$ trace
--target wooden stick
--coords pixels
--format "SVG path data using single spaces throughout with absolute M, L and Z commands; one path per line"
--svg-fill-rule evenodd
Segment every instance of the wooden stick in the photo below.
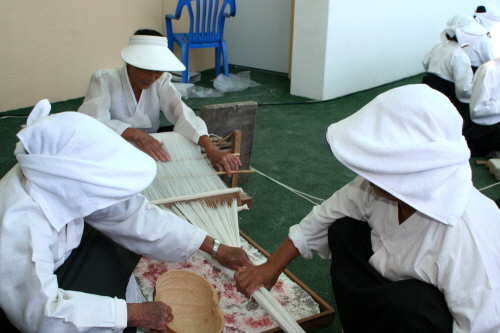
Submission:
M 256 171 L 252 170 L 235 170 L 231 172 L 234 174 L 248 174 L 253 173 Z M 217 171 L 216 174 L 219 175 L 225 175 L 226 173 L 226 171 Z

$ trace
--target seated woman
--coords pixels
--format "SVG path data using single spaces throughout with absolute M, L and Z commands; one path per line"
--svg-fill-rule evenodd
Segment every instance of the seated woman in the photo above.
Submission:
M 275 253 L 262 265 L 238 269 L 235 275 L 238 290 L 249 297 L 257 287 L 264 286 L 270 289 L 286 266 L 299 255 L 310 259 L 316 251 L 323 259 L 331 258 L 331 279 L 339 316 L 346 333 L 361 332 L 500 332 L 500 211 L 493 201 L 481 194 L 472 184 L 469 160 L 470 153 L 462 134 L 462 120 L 454 107 L 446 97 L 425 85 L 409 85 L 393 89 L 380 95 L 352 116 L 330 126 L 326 133 L 326 140 L 335 157 L 358 176 L 309 213 L 300 223 L 291 227 L 287 238 Z
M 493 24 L 500 21 L 499 11 L 497 6 L 488 7 L 489 11 L 487 12 L 485 6 L 478 6 L 475 15 L 473 16 L 475 20 L 481 24 L 487 31 L 486 35 L 464 48 L 465 53 L 467 54 L 471 62 L 471 67 L 474 73 L 475 73 L 482 64 L 494 59 L 491 42 L 489 37 L 490 33 L 490 29 Z
M 472 88 L 473 73 L 471 67 L 471 63 L 469 58 L 462 48 L 474 42 L 486 34 L 486 30 L 470 16 L 458 15 L 448 20 L 446 29 L 442 34 L 447 40 L 435 46 L 424 58 L 422 64 L 427 73 L 422 82 L 439 91 L 447 96 L 463 117 L 468 116 L 468 104 Z
M 500 23 L 491 28 L 491 40 L 493 45 L 493 49 L 496 59 L 490 61 L 480 67 L 474 77 L 472 93 L 470 104 L 470 121 L 464 122 L 464 136 L 466 137 L 472 156 L 487 156 L 490 152 L 500 150 L 500 47 Z
M 210 254 L 225 266 L 235 269 L 235 264 L 252 265 L 243 250 L 220 244 L 205 232 L 175 215 L 149 203 L 140 192 L 152 182 L 156 174 L 156 164 L 149 156 L 128 144 L 117 134 L 97 120 L 78 112 L 61 112 L 49 117 L 50 103 L 46 99 L 37 104 L 27 121 L 28 126 L 17 134 L 20 141 L 16 146 L 15 155 L 19 162 L 0 180 L 0 313 L 0 332 L 123 332 L 136 332 L 137 326 L 163 332 L 175 315 L 169 305 L 161 302 L 142 302 L 129 292 L 139 289 L 132 273 L 141 255 L 167 262 L 183 262 L 199 249 Z
M 239 158 L 221 150 L 213 144 L 208 135 L 206 124 L 181 100 L 181 96 L 171 82 L 171 75 L 165 71 L 185 70 L 184 66 L 167 47 L 167 39 L 154 30 L 138 30 L 129 40 L 129 45 L 122 50 L 121 55 L 126 64 L 122 68 L 106 69 L 99 70 L 92 75 L 88 91 L 82 104 L 78 111 L 86 114 L 101 121 L 127 140 L 134 142 L 137 146 L 156 160 L 166 162 L 169 158 L 168 154 L 163 150 L 160 142 L 147 134 L 157 132 L 160 122 L 160 110 L 165 115 L 166 119 L 174 125 L 174 130 L 182 134 L 190 140 L 204 148 L 213 165 L 221 171 L 225 169 L 229 177 L 241 164 Z

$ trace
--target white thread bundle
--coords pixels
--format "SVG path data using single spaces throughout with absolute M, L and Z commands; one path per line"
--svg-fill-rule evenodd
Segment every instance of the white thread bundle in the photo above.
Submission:
M 208 206 L 205 202 L 194 201 L 187 203 L 177 203 L 171 207 L 172 211 L 177 215 L 189 221 L 209 234 L 220 239 L 223 244 L 235 247 L 240 247 L 239 229 L 237 211 L 237 201 L 233 200 L 232 205 L 222 204 L 218 204 L 216 208 Z M 266 288 L 262 287 L 254 292 L 252 296 L 278 324 L 286 333 L 300 333 L 304 331 L 298 324 L 276 299 L 271 294 Z M 208 254 L 201 252 L 209 260 L 226 274 L 234 279 L 234 272 L 228 268 L 223 266 L 217 261 L 212 259 Z
M 201 154 L 200 147 L 187 139 L 182 135 L 175 132 L 169 132 L 152 135 L 157 139 L 162 142 L 164 149 L 170 154 L 170 161 L 166 162 L 157 162 L 157 174 L 152 184 L 141 193 L 150 201 L 168 198 L 177 197 L 219 190 L 228 188 L 220 177 L 216 174 L 208 159 L 204 158 Z

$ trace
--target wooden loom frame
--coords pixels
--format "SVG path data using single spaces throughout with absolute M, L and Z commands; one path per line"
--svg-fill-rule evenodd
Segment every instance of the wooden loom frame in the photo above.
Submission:
M 226 202 L 230 204 L 235 198 L 238 202 L 238 206 L 245 204 L 251 208 L 252 204 L 252 198 L 247 195 L 242 189 L 238 187 L 239 180 L 238 175 L 241 174 L 253 173 L 253 170 L 239 170 L 234 172 L 230 180 L 231 187 L 226 190 L 197 194 L 190 196 L 161 200 L 161 202 L 152 202 L 169 208 L 177 202 L 188 202 L 198 200 L 202 200 L 210 206 L 215 206 L 217 202 Z M 334 321 L 335 315 L 335 310 L 329 305 L 287 269 L 283 271 L 290 279 L 304 290 L 319 305 L 320 313 L 301 319 L 297 321 L 304 331 L 311 332 L 330 325 Z M 242 135 L 241 130 L 234 130 L 216 144 L 222 151 L 226 151 L 236 156 L 240 156 Z M 240 230 L 240 235 L 252 246 L 267 258 L 270 256 L 265 250 Z M 260 333 L 278 333 L 284 331 L 278 326 L 274 328 Z M 225 172 L 216 172 L 220 175 L 225 175 Z M 247 103 L 241 104 L 245 106 Z M 225 183 L 229 186 L 228 182 Z

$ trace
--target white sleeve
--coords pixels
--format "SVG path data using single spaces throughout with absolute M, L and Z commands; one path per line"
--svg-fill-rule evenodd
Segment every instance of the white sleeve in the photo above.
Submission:
M 457 97 L 461 102 L 465 103 L 469 103 L 470 95 L 471 97 L 472 88 L 473 72 L 471 66 L 470 59 L 464 51 L 460 49 L 452 55 L 451 66 L 453 74 L 453 78 L 455 86 L 455 92 Z
M 169 76 L 165 78 L 159 91 L 160 105 L 162 111 L 168 121 L 174 125 L 174 131 L 179 132 L 192 141 L 197 144 L 201 136 L 209 134 L 204 121 L 194 113 L 194 111 L 185 104 L 181 99 L 181 95 L 172 84 Z
M 187 260 L 199 249 L 207 234 L 202 230 L 185 221 L 174 214 L 152 204 L 142 195 L 138 194 L 126 201 L 114 205 L 110 207 L 93 213 L 85 219 L 91 226 L 109 236 L 112 240 L 135 253 L 141 254 L 153 259 L 169 262 L 182 262 Z
M 451 313 L 454 319 L 453 328 L 453 333 L 496 333 L 500 332 L 500 289 L 489 289 L 468 296 L 456 302 L 451 302 L 447 301 Z
M 484 37 L 480 42 L 480 58 L 483 64 L 491 60 L 495 59 L 493 52 L 493 49 L 492 44 L 489 38 L 488 37 Z
M 302 256 L 308 259 L 312 258 L 312 251 L 317 252 L 320 257 L 326 259 L 331 257 L 330 250 L 328 244 L 328 229 L 334 221 L 347 216 L 359 220 L 368 220 L 364 208 L 366 202 L 369 196 L 368 186 L 368 181 L 359 176 L 358 177 L 338 191 L 331 197 L 318 206 L 315 206 L 311 212 L 298 224 L 291 227 L 289 233 L 289 237 Z
M 92 75 L 88 90 L 84 100 L 78 111 L 79 112 L 86 114 L 100 121 L 120 135 L 128 128 L 132 126 L 131 125 L 116 119 L 111 119 L 111 112 L 110 114 L 111 102 L 110 87 L 104 78 L 102 71 L 98 71 Z
M 491 71 L 495 71 L 496 67 L 491 63 L 486 63 L 479 68 L 476 72 L 470 101 L 470 115 L 472 120 L 476 123 L 483 125 L 491 125 L 500 122 L 500 102 L 498 99 L 498 86 L 497 88 L 498 81 L 493 78 Z
M 2 259 L 8 258 L 12 260 L 11 264 L 1 265 L 0 272 L 2 279 L 0 286 L 0 304 L 9 319 L 20 330 L 26 332 L 82 332 L 92 330 L 92 332 L 122 332 L 127 323 L 127 309 L 125 300 L 73 291 L 59 289 L 57 278 L 54 272 L 54 258 L 50 248 L 53 244 L 53 230 L 47 221 L 40 217 L 23 215 L 21 218 L 16 218 L 16 226 L 12 228 L 12 221 L 2 223 L 11 223 L 10 229 L 3 229 L 6 225 L 2 226 L 2 234 L 0 248 L 0 255 Z

